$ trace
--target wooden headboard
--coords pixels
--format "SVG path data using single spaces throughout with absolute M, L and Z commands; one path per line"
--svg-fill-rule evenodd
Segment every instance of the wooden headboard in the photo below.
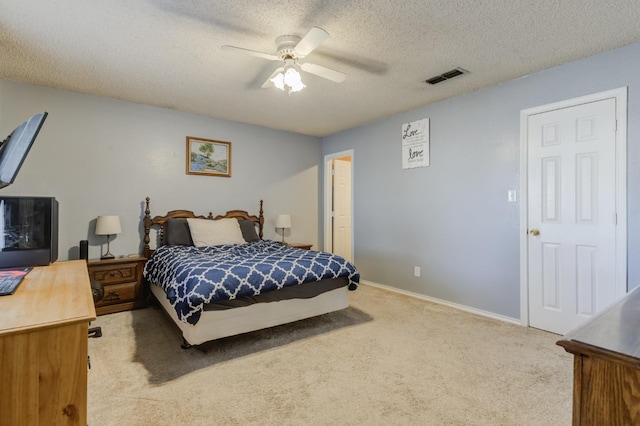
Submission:
M 164 225 L 169 219 L 176 218 L 197 218 L 215 220 L 226 218 L 234 218 L 240 220 L 248 220 L 254 222 L 258 227 L 258 235 L 261 240 L 263 237 L 263 227 L 264 223 L 263 206 L 263 200 L 260 200 L 259 216 L 249 215 L 245 210 L 231 210 L 222 215 L 213 216 L 212 212 L 209 212 L 208 216 L 199 216 L 188 210 L 175 210 L 169 211 L 165 216 L 156 216 L 151 219 L 150 210 L 150 197 L 146 197 L 145 215 L 143 220 L 144 230 L 144 238 L 143 255 L 148 258 L 153 253 L 153 249 L 150 248 L 150 229 L 154 226 L 159 226 L 159 236 L 158 240 L 160 245 L 163 241 Z

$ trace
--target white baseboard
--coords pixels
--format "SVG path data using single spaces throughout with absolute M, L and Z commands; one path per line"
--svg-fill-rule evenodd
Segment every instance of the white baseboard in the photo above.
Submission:
M 518 325 L 524 325 L 519 319 L 505 316 L 486 311 L 481 310 L 447 301 L 404 290 L 389 286 L 365 280 L 361 280 L 360 283 L 371 286 L 423 300 L 443 305 L 457 309 L 474 314 L 502 321 Z

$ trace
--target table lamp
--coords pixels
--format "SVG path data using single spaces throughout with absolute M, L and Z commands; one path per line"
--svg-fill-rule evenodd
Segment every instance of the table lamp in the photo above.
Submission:
M 120 220 L 119 216 L 109 215 L 111 216 L 98 216 L 97 218 L 95 232 L 96 235 L 107 235 L 107 252 L 100 259 L 112 259 L 116 256 L 110 253 L 110 236 L 113 235 L 118 234 L 122 232 L 121 227 Z
M 281 228 L 282 230 L 282 243 L 285 244 L 284 236 L 285 228 L 291 228 L 291 219 L 289 214 L 281 214 L 277 216 L 276 223 L 276 228 Z

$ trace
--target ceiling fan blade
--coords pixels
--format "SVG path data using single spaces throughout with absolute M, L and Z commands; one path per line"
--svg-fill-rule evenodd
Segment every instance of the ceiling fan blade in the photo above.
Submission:
M 331 69 L 318 65 L 306 62 L 300 65 L 301 69 L 304 71 L 321 77 L 338 83 L 342 82 L 348 77 L 344 73 Z
M 324 30 L 318 27 L 313 27 L 299 42 L 294 49 L 295 53 L 298 58 L 302 58 L 306 56 L 319 46 L 323 42 L 328 38 L 329 38 L 329 34 Z
M 280 59 L 275 55 L 268 54 L 238 47 L 226 45 L 222 45 L 221 49 L 230 52 L 246 54 L 264 59 L 274 61 L 279 61 Z
M 270 80 L 276 76 L 276 75 L 284 70 L 284 67 L 280 67 L 276 69 L 262 85 L 261 87 L 263 88 L 267 88 L 274 87 L 274 83 Z

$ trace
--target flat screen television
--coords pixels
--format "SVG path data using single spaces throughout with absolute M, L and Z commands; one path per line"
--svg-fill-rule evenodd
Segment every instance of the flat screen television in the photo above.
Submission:
M 7 196 L 0 196 L 0 268 L 7 268 L 45 266 L 57 260 L 58 252 L 58 201 L 53 197 Z
M 40 114 L 35 115 L 17 127 L 0 145 L 0 189 L 13 183 L 46 118 L 49 113 L 45 112 Z

